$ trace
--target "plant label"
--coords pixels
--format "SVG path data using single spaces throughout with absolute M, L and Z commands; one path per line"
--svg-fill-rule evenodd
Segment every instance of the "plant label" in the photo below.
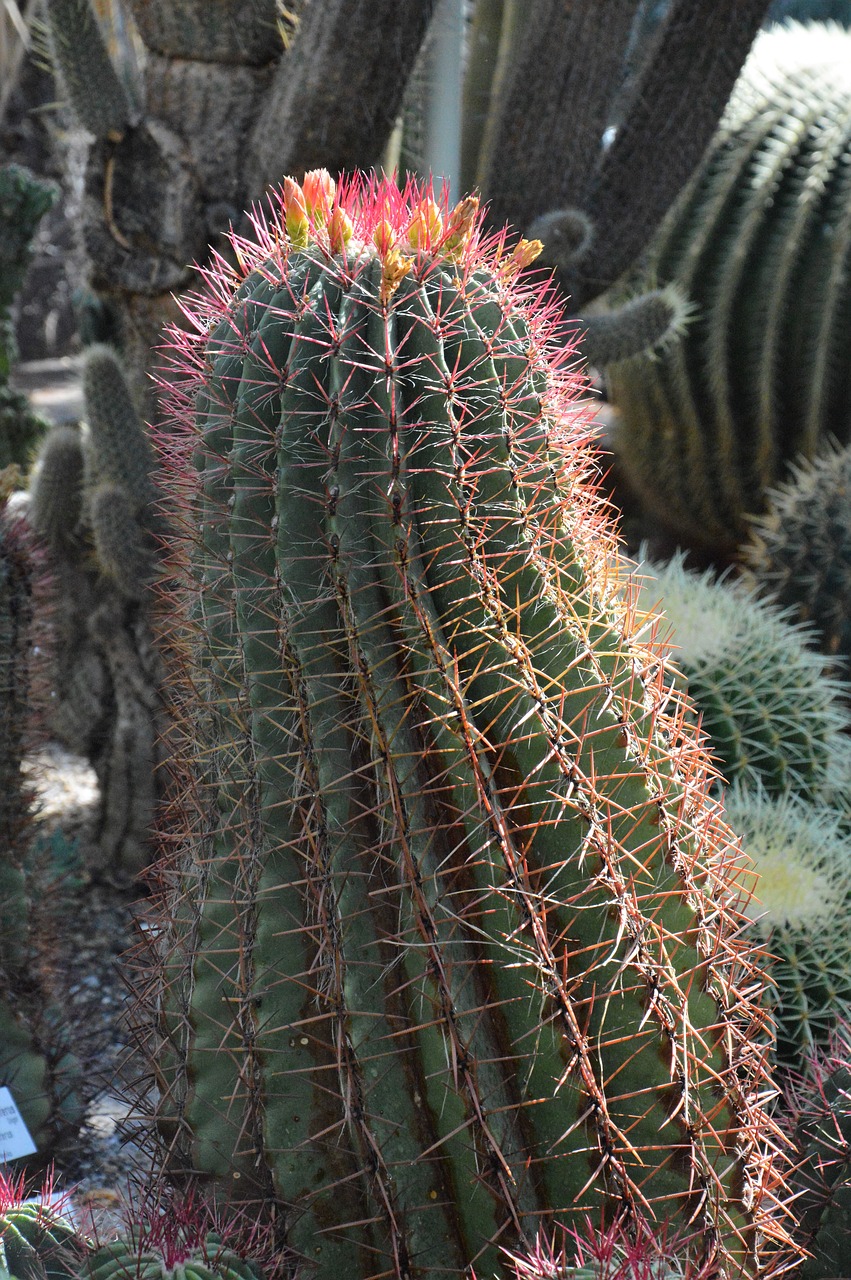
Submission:
M 37 1149 L 8 1087 L 0 1086 L 0 1163 L 7 1162 L 36 1153 Z

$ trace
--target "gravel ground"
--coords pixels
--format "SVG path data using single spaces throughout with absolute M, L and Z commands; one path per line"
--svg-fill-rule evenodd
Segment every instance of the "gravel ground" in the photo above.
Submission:
M 67 896 L 58 946 L 58 967 L 67 982 L 65 1012 L 74 1048 L 93 1091 L 82 1130 L 71 1151 L 56 1161 L 56 1176 L 61 1189 L 75 1188 L 71 1204 L 103 1231 L 120 1218 L 120 1204 L 148 1169 L 147 1159 L 131 1138 L 126 1093 L 140 1066 L 131 1053 L 127 1016 L 131 1001 L 119 957 L 134 945 L 144 907 L 137 888 L 127 882 L 93 881 L 86 871 L 86 844 L 91 838 L 98 802 L 97 780 L 87 762 L 52 743 L 28 757 L 24 768 L 36 797 L 36 839 L 48 845 L 58 839 L 60 848 L 75 847 L 75 857 L 62 890 Z

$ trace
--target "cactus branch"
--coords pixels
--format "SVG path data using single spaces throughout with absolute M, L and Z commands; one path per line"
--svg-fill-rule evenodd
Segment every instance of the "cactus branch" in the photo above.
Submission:
M 434 11 L 434 0 L 331 0 L 327 3 L 309 5 L 300 22 L 291 47 L 284 53 L 251 135 L 249 166 L 255 196 L 286 172 L 298 174 L 322 164 L 332 171 L 376 165 L 393 126 L 406 82 Z

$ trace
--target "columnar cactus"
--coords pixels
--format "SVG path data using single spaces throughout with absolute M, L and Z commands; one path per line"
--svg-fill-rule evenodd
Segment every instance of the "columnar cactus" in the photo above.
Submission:
M 144 426 L 135 409 L 116 353 L 106 346 L 93 346 L 87 352 L 83 378 L 87 423 L 82 433 L 67 427 L 55 427 L 45 440 L 30 486 L 29 521 L 46 542 L 56 568 L 57 675 L 53 727 L 59 739 L 91 760 L 101 788 L 101 820 L 97 834 L 98 870 L 139 872 L 150 858 L 150 835 L 157 795 L 155 772 L 158 758 L 159 664 L 151 634 L 150 587 L 154 566 L 155 493 L 151 477 L 153 457 Z
M 848 74 L 851 32 L 831 23 L 775 27 L 759 34 L 715 137 L 699 168 L 648 249 L 637 285 L 676 282 L 698 310 L 683 340 L 655 362 L 641 357 L 612 366 L 609 377 L 611 396 L 622 413 L 618 452 L 628 475 L 650 511 L 689 541 L 731 548 L 747 534 L 746 514 L 764 510 L 766 491 L 780 482 L 799 453 L 811 458 L 831 435 L 846 444 L 851 438 L 846 320 L 851 300 L 849 186 L 851 79 Z
M 31 690 L 30 676 L 32 559 L 22 521 L 0 509 L 0 922 L 0 1082 L 9 1088 L 40 1154 L 48 1155 L 58 1140 L 80 1124 L 79 1065 L 68 1051 L 67 1038 L 47 974 L 50 932 L 43 910 L 39 914 L 32 905 L 25 866 L 29 843 L 31 798 L 26 789 L 22 772 L 23 754 L 31 713 L 27 705 Z
M 44 431 L 45 423 L 32 412 L 25 396 L 8 385 L 17 350 L 10 310 L 23 281 L 31 256 L 31 242 L 40 220 L 53 204 L 55 193 L 53 189 L 37 179 L 26 169 L 16 165 L 0 166 L 0 470 L 14 463 L 21 465 L 26 463 L 39 435 Z
M 766 1075 L 751 955 L 736 942 L 734 838 L 707 797 L 704 759 L 662 674 L 663 653 L 637 641 L 631 611 L 621 603 L 613 534 L 590 487 L 582 386 L 542 289 L 517 280 L 538 246 L 480 240 L 475 200 L 441 210 L 426 192 L 353 182 L 340 194 L 326 173 L 285 181 L 281 221 L 256 220 L 257 243 L 234 238 L 238 271 L 222 265 L 192 312 L 192 332 L 174 334 L 174 360 L 184 371 L 162 455 L 186 502 L 182 628 L 175 624 L 171 700 L 186 749 L 169 831 L 176 846 L 156 930 L 152 998 L 160 1033 L 152 1051 L 162 1091 L 157 1115 L 172 1167 L 218 1180 L 228 1197 L 277 1205 L 289 1248 L 308 1276 L 458 1275 L 471 1263 L 488 1275 L 499 1243 L 528 1242 L 552 1214 L 568 1222 L 587 1212 L 678 1219 L 700 1235 L 692 1250 L 727 1277 L 784 1234 L 771 1208 L 776 1191 L 771 1125 L 758 1100 Z

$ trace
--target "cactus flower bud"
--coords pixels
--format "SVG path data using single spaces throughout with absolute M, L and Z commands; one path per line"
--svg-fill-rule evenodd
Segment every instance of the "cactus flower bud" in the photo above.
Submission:
M 353 224 L 348 214 L 338 204 L 332 211 L 328 225 L 328 233 L 330 246 L 332 253 L 342 253 L 353 236 Z
M 443 247 L 448 256 L 454 259 L 460 258 L 468 244 L 478 216 L 480 202 L 478 196 L 472 195 L 461 200 L 454 208 L 449 215 Z
M 336 191 L 336 184 L 327 169 L 316 169 L 307 172 L 304 177 L 302 185 L 304 199 L 308 213 L 316 223 L 323 225 L 329 221 Z
M 419 203 L 414 206 L 412 219 L 408 233 L 408 239 L 411 246 L 416 249 L 426 249 L 430 248 L 439 241 L 443 230 L 442 218 L 437 203 L 429 197 L 424 197 Z
M 307 246 L 309 235 L 309 219 L 303 191 L 297 182 L 290 177 L 283 177 L 283 199 L 285 215 L 285 226 L 288 237 L 294 247 L 303 248 Z

